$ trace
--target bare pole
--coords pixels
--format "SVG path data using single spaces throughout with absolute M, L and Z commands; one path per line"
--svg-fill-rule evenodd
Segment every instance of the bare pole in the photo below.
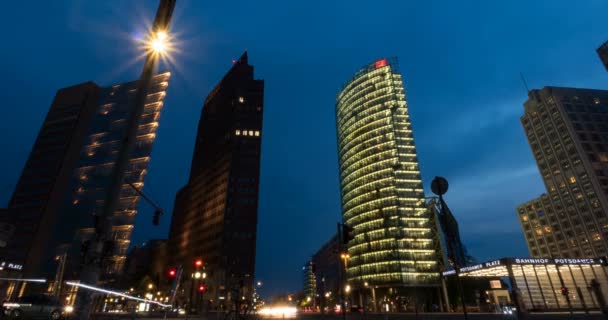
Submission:
M 81 284 L 97 285 L 102 273 L 102 263 L 104 259 L 104 245 L 111 241 L 113 215 L 120 201 L 120 195 L 124 181 L 125 174 L 129 165 L 130 155 L 136 141 L 139 122 L 144 109 L 149 87 L 159 59 L 159 53 L 150 50 L 147 55 L 137 86 L 137 91 L 133 108 L 127 120 L 127 128 L 120 145 L 119 151 L 112 172 L 110 183 L 107 187 L 102 210 L 95 228 L 94 236 L 84 255 L 84 264 L 80 276 Z M 169 28 L 176 0 L 160 0 L 152 28 L 152 34 L 162 31 L 167 32 Z M 76 309 L 79 319 L 89 319 L 92 311 L 92 292 L 87 290 L 79 290 L 77 297 Z

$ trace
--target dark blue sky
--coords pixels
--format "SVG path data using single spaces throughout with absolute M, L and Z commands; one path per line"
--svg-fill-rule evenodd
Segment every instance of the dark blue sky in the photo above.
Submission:
M 334 97 L 341 85 L 361 66 L 380 57 L 398 56 L 406 84 L 407 96 L 426 190 L 435 174 L 449 178 L 451 185 L 447 200 L 460 223 L 462 236 L 471 254 L 480 259 L 528 255 L 515 212 L 515 206 L 542 193 L 543 186 L 519 121 L 526 95 L 518 72 L 523 72 L 534 89 L 545 85 L 608 88 L 608 77 L 595 54 L 595 48 L 608 38 L 607 2 L 602 0 L 504 1 L 315 1 L 222 1 L 178 0 L 173 30 L 179 35 L 181 52 L 175 55 L 177 64 L 169 67 L 173 73 L 144 190 L 170 212 L 175 192 L 186 182 L 200 110 L 205 96 L 231 65 L 231 61 L 247 49 L 258 78 L 266 80 L 261 186 L 258 233 L 257 277 L 265 282 L 266 294 L 300 289 L 302 263 L 333 234 L 340 212 L 334 108 Z M 137 53 L 135 44 L 129 39 L 142 25 L 141 21 L 152 18 L 157 1 L 54 1 L 13 1 L 3 4 L 0 92 L 0 150 L 4 151 L 0 176 L 0 201 L 7 202 L 56 90 L 89 80 L 105 85 L 136 79 L 142 62 L 128 64 Z M 163 217 L 161 228 L 151 226 L 151 208 L 143 205 L 137 220 L 133 241 L 136 245 L 150 238 L 166 237 L 170 219 Z

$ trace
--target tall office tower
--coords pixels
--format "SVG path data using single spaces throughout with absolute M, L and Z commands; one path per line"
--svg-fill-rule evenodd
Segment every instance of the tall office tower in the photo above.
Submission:
M 418 287 L 438 287 L 439 257 L 435 249 L 439 240 L 435 220 L 426 206 L 409 114 L 406 102 L 402 76 L 397 69 L 396 60 L 381 59 L 359 69 L 338 94 L 336 102 L 338 146 L 343 222 L 353 227 L 355 236 L 347 245 L 349 256 L 347 278 L 355 287 L 367 281 L 370 286 L 395 293 L 389 288 L 397 288 L 398 296 L 422 296 L 423 292 L 437 293 L 433 290 L 422 290 Z
M 58 267 L 58 261 L 62 261 L 65 279 L 77 278 L 82 244 L 94 234 L 94 216 L 102 210 L 106 188 L 126 127 L 126 119 L 135 96 L 137 81 L 103 88 L 89 82 L 59 90 L 40 131 L 9 204 L 9 216 L 2 220 L 15 224 L 15 231 L 3 253 L 7 260 L 23 264 L 23 276 L 54 277 Z M 140 121 L 139 135 L 131 157 L 125 180 L 138 187 L 142 187 L 169 77 L 169 73 L 155 75 L 147 97 L 145 110 Z M 123 265 L 136 213 L 139 196 L 126 184 L 122 188 L 120 204 L 115 213 L 113 231 L 115 245 L 109 262 L 105 266 L 108 275 L 120 271 Z
M 607 41 L 601 45 L 597 50 L 597 52 L 601 60 L 607 71 L 608 71 L 608 41 Z
M 317 306 L 317 293 L 315 271 L 315 265 L 313 261 L 309 259 L 302 268 L 302 272 L 303 288 L 302 292 L 304 295 L 304 301 L 302 301 L 306 306 L 311 307 Z
M 176 266 L 182 265 L 186 275 L 194 271 L 194 261 L 202 258 L 206 275 L 207 297 L 225 303 L 236 298 L 236 292 L 249 299 L 253 293 L 253 280 L 255 263 L 259 176 L 262 126 L 264 81 L 254 79 L 254 67 L 249 65 L 246 51 L 206 98 L 199 123 L 189 180 L 186 186 L 177 192 L 170 231 L 169 242 L 170 261 Z M 186 281 L 185 286 L 192 285 L 191 281 Z
M 545 87 L 540 90 L 529 91 L 529 99 L 524 103 L 525 111 L 521 121 L 548 193 L 517 207 L 519 217 L 528 245 L 530 253 L 533 257 L 560 257 L 573 258 L 608 256 L 608 91 L 557 87 Z

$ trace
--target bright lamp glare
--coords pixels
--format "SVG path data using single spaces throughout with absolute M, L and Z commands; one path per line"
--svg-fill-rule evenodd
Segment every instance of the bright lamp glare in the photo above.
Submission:
M 152 49 L 156 52 L 161 53 L 165 51 L 166 47 L 165 42 L 160 39 L 154 39 L 153 41 L 152 39 L 151 45 Z
M 160 40 L 166 40 L 168 35 L 167 34 L 165 31 L 160 31 L 156 33 L 156 38 Z

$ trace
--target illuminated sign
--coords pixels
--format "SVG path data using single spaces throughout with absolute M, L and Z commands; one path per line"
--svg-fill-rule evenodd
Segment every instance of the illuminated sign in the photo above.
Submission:
M 515 264 L 546 264 L 551 262 L 551 260 L 550 259 L 536 258 L 516 258 L 515 260 Z
M 23 265 L 13 263 L 3 262 L 5 261 L 1 262 L 0 263 L 0 270 L 2 270 L 5 268 L 7 268 L 13 270 L 22 270 L 23 266 Z
M 514 259 L 514 264 L 575 264 L 604 264 L 604 259 L 582 258 L 557 258 L 553 259 L 543 258 L 518 258 Z
M 493 289 L 500 289 L 502 288 L 501 281 L 499 280 L 491 280 L 490 283 L 490 288 Z
M 450 270 L 442 272 L 442 275 L 445 276 L 456 274 L 456 271 L 454 270 Z
M 476 270 L 484 268 L 482 264 L 477 264 L 479 265 L 476 265 L 460 268 L 460 271 L 463 272 L 467 272 Z
M 587 258 L 587 259 L 566 258 L 560 258 L 558 259 L 554 259 L 554 263 L 559 264 L 588 264 L 601 263 L 603 262 L 600 258 L 597 262 L 596 259 Z
M 387 61 L 386 59 L 382 59 L 375 62 L 375 68 L 377 69 L 383 67 L 387 65 Z
M 486 267 L 490 267 L 497 266 L 501 265 L 501 261 L 499 260 L 494 260 L 496 261 L 487 262 L 483 264 L 485 268 Z

